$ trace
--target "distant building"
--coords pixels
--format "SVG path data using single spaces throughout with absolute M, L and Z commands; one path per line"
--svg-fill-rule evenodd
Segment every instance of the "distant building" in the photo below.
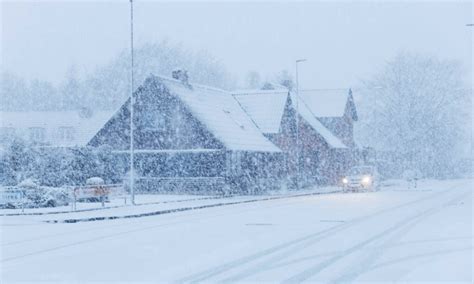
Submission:
M 282 88 L 274 90 L 261 90 L 239 91 L 233 92 L 234 96 L 245 111 L 268 138 L 282 149 L 287 155 L 287 171 L 295 180 L 298 170 L 297 158 L 299 157 L 300 180 L 307 184 L 316 182 L 322 184 L 335 184 L 346 169 L 354 164 L 353 151 L 355 144 L 353 138 L 353 123 L 357 118 L 354 105 L 349 91 L 343 97 L 338 90 L 338 98 L 333 100 L 323 96 L 313 97 L 314 92 L 301 91 L 299 100 L 294 93 Z M 296 139 L 297 135 L 296 118 L 297 113 L 299 121 L 299 131 L 300 151 L 297 155 Z
M 108 120 L 114 112 L 108 111 L 93 112 L 85 109 L 81 111 L 62 111 L 8 112 L 0 112 L 0 144 L 4 145 L 9 143 L 15 139 L 20 139 L 29 144 L 41 147 L 84 147 L 97 132 Z
M 135 91 L 136 104 L 134 110 L 134 133 L 136 180 L 137 187 L 142 190 L 168 190 L 191 191 L 228 190 L 258 190 L 263 187 L 280 186 L 279 179 L 283 176 L 284 166 L 284 155 L 281 150 L 266 138 L 251 120 L 231 94 L 223 90 L 191 84 L 187 81 L 187 77 L 174 72 L 175 79 L 151 76 Z M 106 145 L 112 148 L 117 160 L 125 165 L 129 162 L 130 116 L 130 103 L 128 99 L 88 144 L 94 147 Z
M 95 112 L 86 109 L 79 111 L 52 111 L 30 112 L 0 112 L 0 184 L 14 185 L 27 178 L 34 178 L 43 185 L 55 186 L 83 184 L 90 176 L 103 175 L 107 171 L 114 173 L 113 169 L 108 169 L 99 165 L 104 157 L 97 155 L 103 149 L 96 149 L 88 147 L 88 143 L 114 113 L 105 111 Z M 121 178 L 109 174 L 108 182 Z

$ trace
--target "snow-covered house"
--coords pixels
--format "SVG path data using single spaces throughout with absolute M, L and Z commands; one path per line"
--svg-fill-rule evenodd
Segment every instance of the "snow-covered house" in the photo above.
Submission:
M 264 136 L 230 93 L 222 90 L 188 83 L 187 77 L 174 72 L 174 79 L 151 75 L 134 93 L 136 103 L 134 107 L 134 146 L 136 174 L 135 179 L 138 188 L 150 190 L 194 190 L 213 189 L 220 190 L 226 188 L 250 189 L 262 183 L 270 184 L 279 179 L 283 172 L 284 153 Z M 116 157 L 126 165 L 129 157 L 130 121 L 130 100 L 127 100 L 88 144 L 95 147 L 106 145 L 112 147 Z
M 74 185 L 84 183 L 87 178 L 96 175 L 105 175 L 106 169 L 100 165 L 103 155 L 98 154 L 104 149 L 96 149 L 87 146 L 89 142 L 108 120 L 114 112 L 106 111 L 95 112 L 85 109 L 78 111 L 0 112 L 0 163 L 0 183 L 4 184 L 13 185 L 27 178 L 37 179 L 40 184 L 49 186 Z
M 88 109 L 84 109 L 79 111 L 41 111 L 7 112 L 0 112 L 0 143 L 5 144 L 10 142 L 15 139 L 21 139 L 27 143 L 40 147 L 84 147 L 91 139 L 103 126 L 114 113 L 110 111 L 102 111 L 94 112 Z
M 351 147 L 354 143 L 350 139 L 352 134 L 340 132 L 338 136 L 334 131 L 324 124 L 316 114 L 322 114 L 318 111 L 325 102 L 316 103 L 313 99 L 308 104 L 306 97 L 300 96 L 298 100 L 296 95 L 285 88 L 271 90 L 260 90 L 238 91 L 232 93 L 244 110 L 252 119 L 264 134 L 287 154 L 287 169 L 290 176 L 296 177 L 298 170 L 297 162 L 299 158 L 299 166 L 300 180 L 307 183 L 335 183 L 346 169 L 352 165 Z M 296 119 L 297 112 L 299 121 L 299 133 L 297 134 Z M 299 154 L 297 150 L 297 135 L 299 136 Z

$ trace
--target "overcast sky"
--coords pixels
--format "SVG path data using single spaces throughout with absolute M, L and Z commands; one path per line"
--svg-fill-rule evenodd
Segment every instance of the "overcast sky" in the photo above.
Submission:
M 242 79 L 249 70 L 261 72 L 263 76 L 284 69 L 294 72 L 294 59 L 306 58 L 300 69 L 300 82 L 303 88 L 349 87 L 357 85 L 361 80 L 370 76 L 385 62 L 401 51 L 412 51 L 462 61 L 466 69 L 466 81 L 472 77 L 472 35 L 474 28 L 466 27 L 466 23 L 474 22 L 471 1 L 459 2 L 398 2 L 384 3 L 362 2 L 337 2 L 259 3 L 239 2 L 227 3 L 205 2 L 189 3 L 155 2 L 135 0 L 135 37 L 137 45 L 166 38 L 195 50 L 208 50 L 224 63 L 230 72 Z M 74 64 L 84 72 L 93 71 L 96 66 L 106 63 L 121 50 L 129 47 L 129 0 L 111 1 L 30 1 L 2 1 L 1 10 L 1 56 L 3 69 L 28 78 L 39 78 L 59 83 L 70 65 Z

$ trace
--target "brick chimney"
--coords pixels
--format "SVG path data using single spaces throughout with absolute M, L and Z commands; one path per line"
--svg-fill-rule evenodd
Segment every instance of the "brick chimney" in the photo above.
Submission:
M 172 78 L 178 80 L 182 82 L 184 86 L 191 87 L 188 80 L 189 79 L 188 75 L 187 70 L 181 69 L 177 69 L 179 70 L 172 71 Z

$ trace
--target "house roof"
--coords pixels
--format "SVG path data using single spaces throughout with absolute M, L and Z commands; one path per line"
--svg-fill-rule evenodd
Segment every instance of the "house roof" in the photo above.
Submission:
M 288 98 L 288 90 L 258 90 L 254 91 L 234 91 L 234 97 L 238 100 L 242 107 L 253 120 L 264 134 L 274 134 L 280 132 L 280 126 L 287 98 Z M 346 148 L 346 146 L 329 130 L 318 120 L 307 103 L 300 97 L 298 108 L 299 113 L 325 140 L 332 148 Z M 294 108 L 296 104 L 296 95 L 292 93 L 291 96 Z
M 298 101 L 298 111 L 302 118 L 306 120 L 306 122 L 310 124 L 325 140 L 328 143 L 330 147 L 335 148 L 347 148 L 347 146 L 328 129 L 318 120 L 311 107 L 301 96 Z M 296 94 L 291 93 L 292 102 L 294 108 L 296 106 L 297 98 Z
M 267 139 L 261 132 L 247 114 L 243 110 L 236 99 L 230 93 L 223 90 L 194 84 L 190 87 L 185 85 L 181 82 L 167 77 L 153 77 L 157 83 L 161 83 L 167 87 L 172 95 L 177 96 L 188 108 L 197 119 L 201 121 L 210 132 L 230 150 L 277 152 L 282 151 Z
M 299 93 L 300 97 L 306 102 L 308 106 L 316 117 L 341 117 L 344 115 L 346 107 L 349 97 L 349 93 L 348 89 L 313 89 L 311 90 L 300 90 Z
M 90 116 L 82 115 L 77 111 L 29 111 L 25 112 L 0 112 L 0 127 L 15 128 L 16 135 L 27 136 L 27 132 L 29 128 L 41 128 L 45 129 L 45 138 L 44 142 L 54 146 L 66 147 L 77 146 L 85 146 L 110 118 L 114 112 L 112 111 L 104 111 L 92 112 Z M 59 130 L 62 127 L 73 128 L 72 139 L 60 139 Z
M 270 134 L 274 134 L 279 132 L 281 120 L 283 115 L 286 101 L 288 94 L 288 90 L 275 90 L 267 91 L 263 90 L 251 91 L 247 90 L 245 91 L 238 91 L 234 92 L 234 96 L 244 110 L 253 120 L 263 133 Z

